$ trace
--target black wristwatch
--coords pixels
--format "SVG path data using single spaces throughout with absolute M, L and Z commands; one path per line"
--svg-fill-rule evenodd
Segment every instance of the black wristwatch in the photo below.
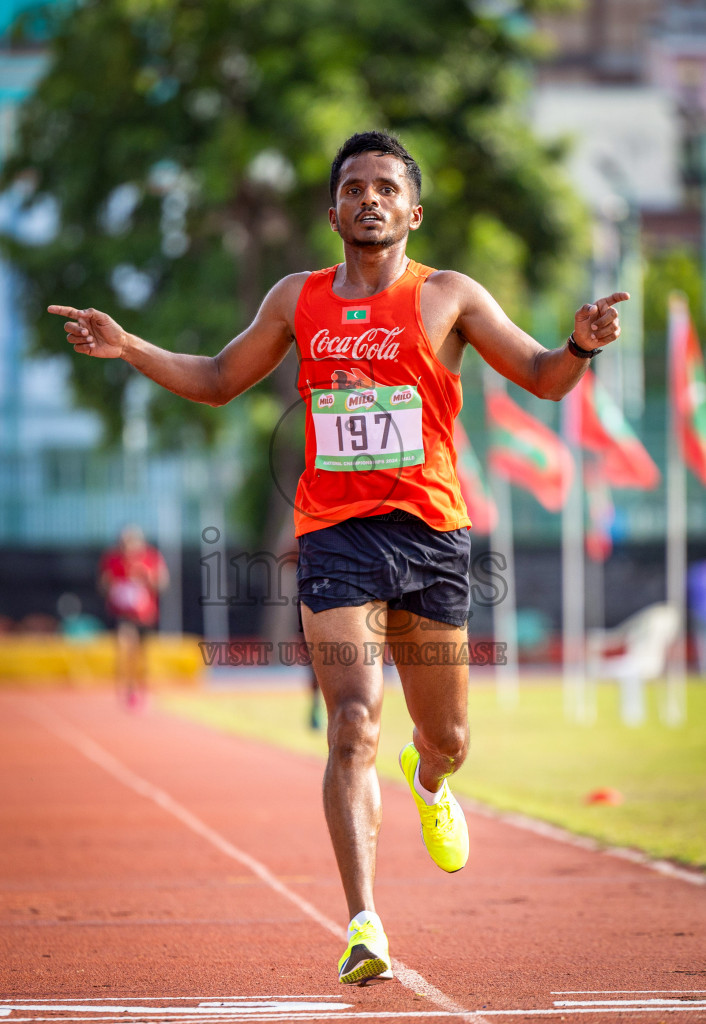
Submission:
M 572 333 L 567 342 L 569 351 L 575 356 L 582 359 L 591 359 L 602 352 L 602 348 L 595 348 L 591 350 L 587 350 L 581 347 L 576 343 L 573 332 Z

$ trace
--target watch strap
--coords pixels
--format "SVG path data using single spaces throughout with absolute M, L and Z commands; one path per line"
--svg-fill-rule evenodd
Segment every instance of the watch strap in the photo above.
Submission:
M 587 350 L 581 347 L 576 343 L 573 332 L 572 333 L 567 342 L 569 351 L 578 358 L 585 359 L 591 359 L 602 352 L 602 348 L 595 348 L 591 350 Z

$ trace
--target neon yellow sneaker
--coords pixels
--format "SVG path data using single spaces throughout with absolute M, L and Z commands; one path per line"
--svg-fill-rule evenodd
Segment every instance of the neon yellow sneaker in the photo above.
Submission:
M 439 802 L 429 806 L 417 793 L 414 786 L 415 775 L 420 756 L 414 745 L 411 743 L 404 747 L 399 756 L 400 766 L 407 780 L 420 815 L 422 839 L 433 861 L 446 872 L 454 872 L 463 868 L 467 861 L 469 853 L 469 841 L 467 824 L 462 810 L 449 788 L 446 779 L 443 784 L 442 796 Z
M 349 945 L 339 961 L 339 982 L 346 984 L 373 984 L 392 979 L 393 976 L 389 954 L 388 941 L 381 926 L 371 920 L 361 924 L 353 920 L 348 927 Z

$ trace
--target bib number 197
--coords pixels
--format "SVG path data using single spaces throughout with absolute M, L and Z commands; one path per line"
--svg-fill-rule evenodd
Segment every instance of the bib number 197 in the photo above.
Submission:
M 316 435 L 316 468 L 334 471 L 367 471 L 377 469 L 399 468 L 424 462 L 422 431 L 422 403 L 415 387 L 388 387 L 378 386 L 367 391 L 360 390 L 312 391 L 312 414 Z
M 351 449 L 355 451 L 367 451 L 369 447 L 366 414 L 350 415 L 347 420 L 340 415 L 336 417 L 336 426 L 338 437 L 339 452 L 346 452 L 344 431 L 349 434 Z M 384 424 L 380 446 L 383 452 L 387 447 L 392 417 L 392 413 L 386 412 L 384 413 L 375 413 L 373 420 L 374 425 Z

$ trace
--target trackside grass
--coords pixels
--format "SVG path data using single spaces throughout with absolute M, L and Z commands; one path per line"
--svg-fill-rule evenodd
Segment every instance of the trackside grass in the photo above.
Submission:
M 692 682 L 688 688 L 688 717 L 685 725 L 672 729 L 659 721 L 657 688 L 648 689 L 648 721 L 638 728 L 628 728 L 620 722 L 617 690 L 607 683 L 597 688 L 597 721 L 592 727 L 565 722 L 560 685 L 533 681 L 522 686 L 519 706 L 509 712 L 498 707 L 494 686 L 473 684 L 469 696 L 472 741 L 470 758 L 454 779 L 454 791 L 500 809 L 518 811 L 595 838 L 605 844 L 635 847 L 655 857 L 665 857 L 706 869 L 706 683 Z M 164 693 L 158 698 L 161 708 L 226 732 L 255 738 L 298 752 L 324 758 L 327 750 L 324 732 L 311 731 L 308 725 L 309 694 L 295 690 L 208 693 Z M 400 688 L 393 685 L 386 691 L 378 765 L 381 776 L 403 782 L 397 761 L 398 752 L 411 736 L 411 725 Z M 606 788 L 617 790 L 624 800 L 618 806 L 586 803 L 588 793 Z

